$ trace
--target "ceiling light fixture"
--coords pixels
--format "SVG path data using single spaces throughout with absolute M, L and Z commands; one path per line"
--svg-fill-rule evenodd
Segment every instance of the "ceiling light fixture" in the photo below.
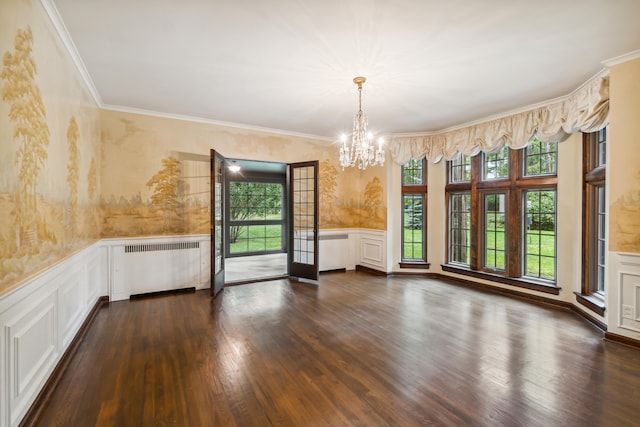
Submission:
M 340 163 L 343 170 L 347 167 L 351 167 L 357 164 L 359 169 L 364 169 L 369 165 L 384 165 L 385 155 L 383 148 L 383 138 L 378 138 L 378 143 L 377 150 L 374 149 L 373 134 L 368 131 L 368 119 L 363 113 L 361 104 L 362 92 L 362 85 L 366 82 L 366 77 L 354 77 L 353 82 L 358 86 L 359 98 L 359 109 L 354 119 L 353 131 L 349 145 L 347 135 L 342 135 L 341 139 L 342 143 L 340 150 Z
M 240 171 L 240 165 L 237 164 L 236 161 L 232 161 L 232 162 L 228 167 L 229 171 L 236 173 Z

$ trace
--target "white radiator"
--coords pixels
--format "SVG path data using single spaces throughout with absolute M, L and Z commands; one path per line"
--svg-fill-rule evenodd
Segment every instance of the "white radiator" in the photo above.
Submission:
M 180 242 L 169 242 L 130 244 L 111 247 L 111 301 L 126 299 L 133 295 L 194 287 L 199 287 L 201 279 L 201 241 L 184 241 Z
M 349 257 L 348 258 L 349 248 L 349 235 L 346 233 L 337 233 L 333 234 L 319 234 L 319 271 L 326 271 L 342 269 L 347 269 Z

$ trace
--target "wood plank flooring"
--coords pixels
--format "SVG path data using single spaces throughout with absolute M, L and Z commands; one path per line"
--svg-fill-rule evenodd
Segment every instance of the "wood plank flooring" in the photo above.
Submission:
M 40 420 L 40 426 L 545 426 L 640 426 L 640 351 L 601 340 L 602 334 L 576 315 L 429 279 L 378 277 L 356 272 L 321 275 L 319 286 L 282 280 L 226 288 L 215 301 L 206 292 L 111 303 L 98 314 Z

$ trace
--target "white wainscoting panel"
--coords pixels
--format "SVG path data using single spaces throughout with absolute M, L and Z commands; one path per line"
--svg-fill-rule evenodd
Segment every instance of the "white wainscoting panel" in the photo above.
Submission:
M 632 254 L 617 253 L 612 257 L 616 262 L 610 263 L 615 269 L 613 277 L 617 278 L 615 284 L 618 292 L 617 317 L 615 324 L 617 324 L 623 334 L 635 339 L 640 339 L 640 255 Z
M 13 427 L 18 425 L 42 388 L 99 297 L 102 287 L 100 271 L 100 243 L 96 243 L 47 269 L 0 297 L 0 427 Z
M 18 416 L 24 413 L 39 390 L 39 385 L 44 383 L 48 375 L 52 370 L 60 354 L 58 350 L 57 339 L 57 328 L 56 291 L 47 294 L 35 303 L 24 304 L 24 309 L 17 312 L 5 326 L 7 335 L 8 361 L 8 371 L 9 405 L 12 415 L 9 425 L 14 425 L 19 421 Z
M 111 301 L 127 299 L 132 295 L 194 287 L 199 290 L 209 286 L 210 267 L 210 235 L 198 235 L 196 236 L 179 236 L 124 239 L 106 239 L 101 242 L 109 248 L 108 265 L 110 288 L 109 296 Z
M 386 231 L 370 230 L 360 230 L 359 237 L 360 246 L 359 249 L 359 260 L 358 264 L 381 271 L 386 272 Z

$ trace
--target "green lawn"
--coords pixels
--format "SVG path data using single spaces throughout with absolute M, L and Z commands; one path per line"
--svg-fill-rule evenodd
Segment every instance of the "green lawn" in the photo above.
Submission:
M 526 236 L 526 270 L 525 274 L 530 276 L 551 279 L 555 279 L 555 237 L 553 232 L 546 231 L 530 230 Z M 487 242 L 485 256 L 486 261 L 485 265 L 490 268 L 505 269 L 506 267 L 504 240 L 504 229 L 499 228 L 487 232 L 485 237 Z M 404 255 L 405 259 L 413 258 L 418 259 L 422 259 L 422 230 L 413 230 L 405 227 L 404 232 Z M 470 241 L 470 235 L 466 237 Z
M 555 279 L 555 237 L 552 232 L 546 231 L 530 230 L 526 237 L 526 249 L 527 254 L 526 265 L 526 274 L 531 276 L 551 279 Z
M 421 229 L 416 229 L 404 228 L 404 250 L 403 254 L 405 259 L 423 259 L 423 254 L 422 252 L 423 246 L 422 242 L 423 232 Z
M 555 237 L 553 232 L 547 231 L 529 230 L 525 236 L 526 242 L 526 270 L 525 274 L 530 276 L 551 279 L 555 279 Z M 504 231 L 499 229 L 486 232 L 487 243 L 485 255 L 487 267 L 501 269 L 505 269 Z
M 230 243 L 230 253 L 254 252 L 261 251 L 278 250 L 282 249 L 282 227 L 279 225 L 261 225 L 257 226 L 244 226 L 240 227 L 240 232 L 236 243 Z

